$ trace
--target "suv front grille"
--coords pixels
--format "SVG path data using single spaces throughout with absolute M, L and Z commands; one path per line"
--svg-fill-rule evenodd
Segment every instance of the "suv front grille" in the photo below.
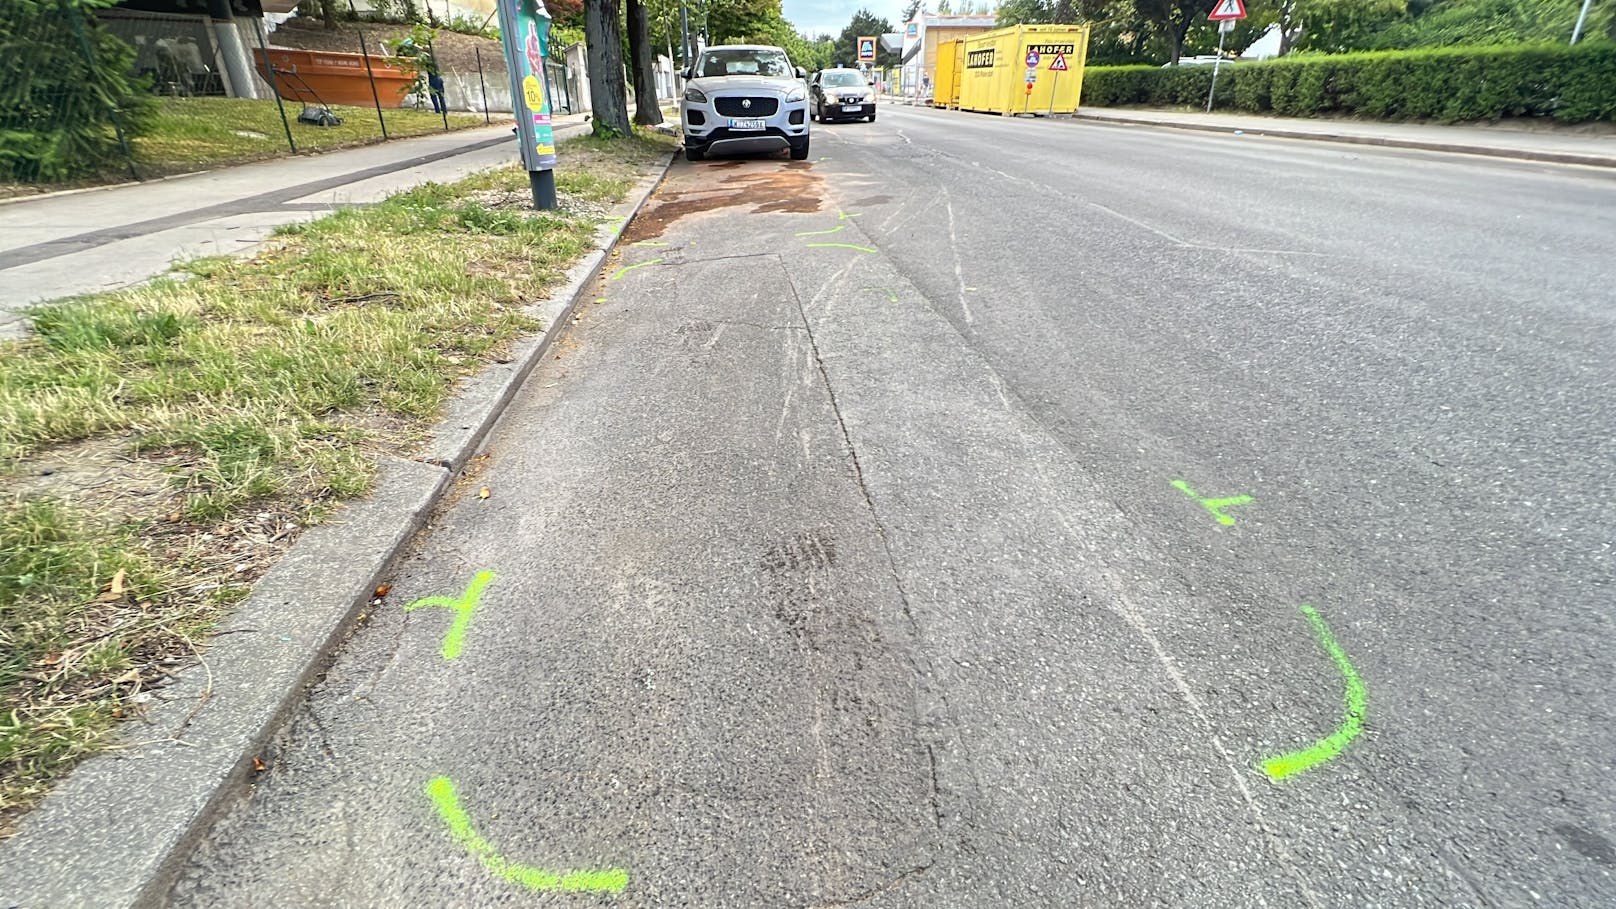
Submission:
M 776 113 L 778 106 L 778 99 L 770 97 L 719 97 L 714 100 L 715 109 L 719 114 L 729 117 L 769 117 Z M 750 107 L 743 107 L 743 101 L 751 101 Z

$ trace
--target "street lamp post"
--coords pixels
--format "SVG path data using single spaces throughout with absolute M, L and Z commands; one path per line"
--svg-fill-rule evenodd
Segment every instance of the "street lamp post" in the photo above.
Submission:
M 1592 0 L 1584 0 L 1572 35 L 1570 40 L 1570 44 L 1574 45 L 1579 39 L 1591 6 Z

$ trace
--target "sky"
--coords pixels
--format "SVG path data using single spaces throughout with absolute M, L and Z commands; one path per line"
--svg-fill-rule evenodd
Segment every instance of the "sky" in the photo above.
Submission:
M 824 33 L 837 37 L 860 8 L 868 9 L 874 16 L 886 18 L 896 28 L 906 5 L 902 0 L 783 0 L 782 4 L 784 17 L 800 32 L 813 36 Z

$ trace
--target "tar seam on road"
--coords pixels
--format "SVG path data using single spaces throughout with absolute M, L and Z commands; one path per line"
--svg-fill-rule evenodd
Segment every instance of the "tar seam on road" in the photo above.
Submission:
M 457 842 L 478 859 L 485 869 L 503 879 L 537 891 L 596 892 L 621 893 L 628 881 L 627 869 L 616 868 L 594 871 L 574 871 L 560 874 L 513 862 L 500 855 L 494 847 L 476 831 L 459 802 L 454 784 L 447 776 L 437 776 L 427 783 L 426 792 Z
M 1265 773 L 1276 782 L 1332 759 L 1341 753 L 1351 741 L 1361 734 L 1367 707 L 1366 689 L 1351 662 L 1316 609 L 1306 603 L 1297 607 L 1309 621 L 1320 644 L 1329 655 L 1344 679 L 1345 689 L 1346 715 L 1341 725 L 1335 732 L 1306 748 L 1267 759 L 1262 766 Z
M 880 540 L 888 569 L 899 597 L 900 605 L 913 637 L 913 647 L 904 651 L 919 690 L 930 691 L 926 681 L 933 676 L 930 661 L 921 652 L 923 637 L 894 555 L 888 531 L 881 519 L 865 479 L 864 472 L 822 357 L 800 293 L 790 272 L 777 255 L 809 344 L 815 367 L 823 385 L 854 472 L 854 478 Z M 940 836 L 945 818 L 941 806 L 935 754 L 928 744 L 930 759 L 930 790 L 934 821 Z M 936 695 L 952 718 L 953 708 L 944 692 L 938 690 Z M 930 862 L 906 874 L 918 873 L 930 868 L 936 861 L 935 854 Z

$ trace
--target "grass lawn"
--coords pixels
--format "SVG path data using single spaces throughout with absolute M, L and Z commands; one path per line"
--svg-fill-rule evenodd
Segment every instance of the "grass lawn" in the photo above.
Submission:
M 32 338 L 0 343 L 0 717 L 0 834 L 82 755 L 113 744 L 112 727 L 180 667 L 194 660 L 221 608 L 240 600 L 299 533 L 341 501 L 367 491 L 378 452 L 406 452 L 425 432 L 458 381 L 500 357 L 513 338 L 540 328 L 524 307 L 547 296 L 567 267 L 593 246 L 593 230 L 608 209 L 674 145 L 672 139 L 655 136 L 605 143 L 583 138 L 561 144 L 560 213 L 531 212 L 527 175 L 514 167 L 405 192 L 373 207 L 355 208 L 282 230 L 278 240 L 252 259 L 212 258 L 179 265 L 175 274 L 135 288 L 48 304 L 34 311 Z
M 214 166 L 289 154 L 286 132 L 274 101 L 226 98 L 166 98 L 160 101 L 154 127 L 132 143 L 141 177 L 190 171 Z M 295 121 L 303 105 L 286 100 L 286 113 L 298 151 L 311 151 L 380 140 L 381 128 L 375 108 L 332 107 L 344 122 L 335 127 L 319 127 Z M 397 109 L 383 111 L 389 135 L 395 138 L 444 131 L 444 119 L 429 111 Z M 451 113 L 448 118 L 450 129 L 485 125 L 482 115 Z

